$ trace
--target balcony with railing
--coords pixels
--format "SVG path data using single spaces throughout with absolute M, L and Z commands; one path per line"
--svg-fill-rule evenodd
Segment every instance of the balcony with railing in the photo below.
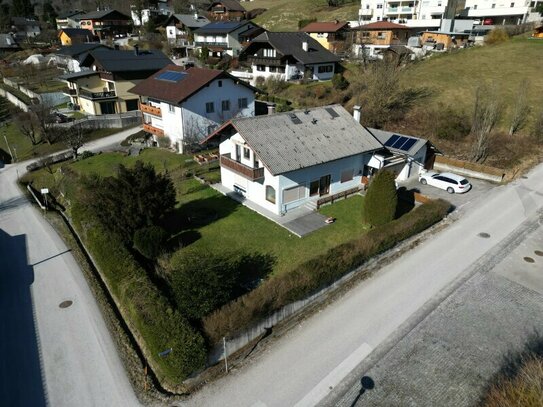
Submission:
M 143 126 L 143 130 L 149 133 L 159 136 L 164 136 L 164 130 L 153 126 L 150 124 L 144 123 Z
M 77 91 L 78 90 L 66 87 L 64 89 L 63 87 L 62 93 L 71 96 L 75 96 L 77 95 Z
M 231 154 L 227 153 L 220 156 L 220 165 L 231 170 L 244 177 L 252 181 L 263 178 L 264 176 L 264 167 L 258 168 L 252 168 L 237 161 L 231 158 Z
M 152 106 L 152 105 L 147 104 L 143 103 L 140 103 L 140 108 L 141 112 L 150 114 L 161 117 L 162 116 L 161 112 L 161 108 Z
M 359 16 L 372 16 L 373 14 L 373 9 L 369 8 L 371 9 L 359 9 Z
M 79 89 L 79 96 L 87 99 L 94 100 L 107 99 L 111 99 L 116 98 L 116 93 L 117 92 L 113 91 L 93 92 L 88 90 L 83 89 Z
M 200 41 L 196 41 L 195 44 L 198 47 L 213 47 L 228 48 L 228 43 L 226 42 L 214 42 Z

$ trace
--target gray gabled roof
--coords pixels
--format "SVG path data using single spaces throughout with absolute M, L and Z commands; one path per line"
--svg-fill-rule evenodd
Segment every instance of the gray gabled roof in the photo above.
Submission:
M 97 49 L 90 52 L 80 65 L 90 67 L 95 60 L 99 64 L 106 70 L 110 72 L 124 72 L 147 71 L 157 71 L 172 63 L 172 62 L 163 52 L 158 50 L 146 51 L 140 51 L 137 55 L 135 51 L 113 50 L 107 50 Z
M 194 14 L 173 14 L 172 16 L 174 17 L 181 23 L 185 26 L 193 29 L 203 27 L 211 22 L 204 16 L 198 15 L 198 19 L 194 19 Z
M 382 144 L 385 145 L 388 140 L 395 135 L 408 138 L 415 139 L 416 141 L 407 151 L 403 150 L 396 149 L 389 146 L 384 147 L 391 151 L 408 155 L 411 156 L 415 156 L 420 149 L 427 143 L 427 140 L 416 137 L 411 136 L 393 132 L 377 129 L 371 128 L 366 129 Z
M 54 52 L 59 55 L 65 55 L 74 58 L 76 58 L 83 54 L 85 54 L 93 50 L 98 49 L 111 49 L 105 45 L 95 42 L 97 43 L 88 43 L 76 44 L 68 46 L 62 46 L 58 51 Z M 84 31 L 89 31 L 88 29 Z
M 0 34 L 0 49 L 20 49 L 20 47 L 18 43 L 14 37 L 10 34 Z
M 317 41 L 304 32 L 264 32 L 253 40 L 251 45 L 248 48 L 254 43 L 268 43 L 279 52 L 285 56 L 290 55 L 303 64 L 309 64 L 335 62 L 339 62 L 340 58 L 325 48 Z M 308 43 L 308 51 L 304 51 L 303 46 L 304 41 Z
M 231 123 L 240 135 L 255 152 L 265 167 L 274 175 L 280 174 L 332 161 L 362 153 L 381 149 L 382 145 L 340 105 L 332 105 L 304 110 L 299 110 L 271 115 L 232 119 Z
M 93 19 L 101 19 L 106 17 L 110 15 L 110 14 L 117 19 L 131 20 L 131 17 L 117 10 L 113 9 L 109 10 L 102 10 L 94 11 L 78 16 L 78 18 L 82 20 Z

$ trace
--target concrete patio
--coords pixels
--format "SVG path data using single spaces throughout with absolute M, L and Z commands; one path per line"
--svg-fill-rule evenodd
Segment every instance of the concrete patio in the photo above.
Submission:
M 325 222 L 326 218 L 325 216 L 305 206 L 302 206 L 289 211 L 282 216 L 276 214 L 224 187 L 221 183 L 211 185 L 211 187 L 226 196 L 240 203 L 286 229 L 293 234 L 299 237 L 302 237 L 323 227 L 328 226 Z

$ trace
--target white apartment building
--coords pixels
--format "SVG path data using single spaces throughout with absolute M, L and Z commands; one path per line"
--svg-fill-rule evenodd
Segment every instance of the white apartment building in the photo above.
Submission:
M 447 4 L 447 0 L 361 0 L 361 7 L 359 11 L 359 21 L 361 25 L 379 21 L 389 21 L 394 23 L 403 24 L 414 28 L 419 27 L 423 28 L 440 27 L 440 21 L 444 16 L 445 11 Z
M 543 2 L 543 0 L 466 0 L 465 7 L 469 18 L 479 19 L 482 23 L 486 19 L 488 24 L 496 25 L 513 24 L 520 24 L 528 22 L 534 22 L 541 21 L 541 14 L 531 11 L 539 4 Z

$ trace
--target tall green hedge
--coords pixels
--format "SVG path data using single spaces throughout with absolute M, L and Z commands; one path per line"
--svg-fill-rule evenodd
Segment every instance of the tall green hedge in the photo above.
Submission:
M 364 202 L 364 218 L 366 222 L 373 226 L 377 226 L 386 224 L 393 220 L 395 216 L 398 198 L 395 183 L 395 176 L 393 172 L 382 170 L 375 175 L 371 181 L 366 194 Z
M 442 219 L 448 212 L 451 204 L 442 200 L 437 200 L 422 205 L 398 219 L 382 226 L 375 227 L 363 236 L 331 249 L 317 257 L 302 264 L 290 273 L 281 274 L 265 281 L 255 289 L 224 306 L 203 319 L 203 326 L 206 334 L 212 342 L 216 342 L 224 336 L 232 336 L 241 332 L 260 320 L 292 302 L 303 299 L 334 282 L 350 271 L 361 265 L 371 257 L 389 249 L 399 242 L 422 231 Z

